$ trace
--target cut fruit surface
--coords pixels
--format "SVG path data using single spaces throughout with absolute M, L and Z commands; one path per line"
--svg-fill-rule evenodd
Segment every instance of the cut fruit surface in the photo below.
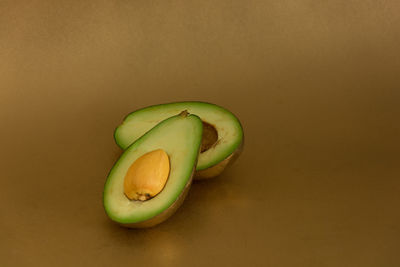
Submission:
M 112 168 L 107 179 L 104 189 L 103 200 L 106 213 L 113 221 L 129 227 L 145 227 L 152 226 L 168 218 L 176 209 L 183 200 L 192 181 L 192 176 L 200 150 L 202 134 L 202 121 L 196 116 L 186 114 L 171 117 L 162 121 L 127 148 Z M 135 196 L 136 192 L 140 195 Z
M 229 158 L 233 154 L 239 151 L 243 142 L 243 129 L 238 119 L 229 111 L 219 106 L 213 104 L 202 102 L 177 102 L 152 106 L 137 110 L 131 113 L 126 117 L 121 125 L 116 128 L 114 135 L 115 141 L 122 149 L 126 149 L 127 147 L 159 122 L 180 112 L 185 110 L 200 117 L 203 123 L 203 136 L 201 150 L 198 160 L 197 167 L 197 171 L 204 171 L 211 168 Z M 210 177 L 215 176 L 221 172 L 213 173 Z M 226 164 L 221 164 L 221 166 L 226 166 Z

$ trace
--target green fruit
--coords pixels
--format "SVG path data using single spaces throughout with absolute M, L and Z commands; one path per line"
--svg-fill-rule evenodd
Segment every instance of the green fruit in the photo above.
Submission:
M 243 144 L 243 129 L 238 119 L 229 111 L 219 106 L 213 104 L 202 102 L 177 102 L 152 106 L 137 110 L 126 116 L 122 124 L 116 128 L 114 135 L 115 141 L 122 149 L 126 149 L 127 147 L 159 122 L 180 112 L 186 109 L 189 113 L 198 115 L 203 122 L 203 135 L 201 151 L 198 161 L 196 171 L 196 179 L 209 178 L 219 175 L 225 168 L 230 163 L 240 154 Z
M 164 120 L 142 136 L 126 149 L 110 171 L 104 189 L 103 200 L 106 213 L 112 220 L 124 226 L 135 228 L 153 226 L 165 220 L 172 215 L 183 201 L 190 187 L 201 146 L 202 130 L 202 121 L 195 115 L 190 115 L 185 111 L 180 114 Z M 159 169 L 161 174 L 159 179 L 146 184 L 148 178 L 138 182 L 143 174 L 149 178 L 156 173 Z M 169 159 L 169 164 L 165 164 L 165 156 L 163 150 Z M 127 197 L 126 192 L 131 193 L 133 197 Z M 141 194 L 135 198 L 136 191 Z M 146 172 L 153 172 L 147 176 Z M 151 186 L 155 188 L 152 192 Z M 168 168 L 167 173 L 164 168 Z M 166 172 L 168 177 L 164 177 Z

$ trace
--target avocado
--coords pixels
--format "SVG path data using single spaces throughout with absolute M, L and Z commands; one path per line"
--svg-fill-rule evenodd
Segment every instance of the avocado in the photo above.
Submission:
M 106 213 L 111 220 L 124 226 L 134 228 L 150 227 L 162 222 L 172 215 L 183 201 L 190 187 L 201 146 L 203 124 L 198 116 L 184 112 L 161 121 L 129 146 L 123 153 L 112 168 L 108 176 L 104 187 L 103 202 Z
M 242 150 L 244 137 L 243 133 L 243 129 L 239 120 L 229 111 L 217 105 L 204 102 L 176 102 L 151 106 L 137 110 L 126 116 L 121 125 L 117 127 L 114 133 L 114 138 L 119 147 L 125 149 L 133 142 L 161 121 L 183 110 L 187 110 L 190 114 L 195 114 L 200 117 L 203 123 L 203 134 L 201 152 L 199 156 L 196 170 L 195 179 L 201 179 L 214 177 L 220 174 L 224 170 L 227 165 L 232 163 L 239 155 Z

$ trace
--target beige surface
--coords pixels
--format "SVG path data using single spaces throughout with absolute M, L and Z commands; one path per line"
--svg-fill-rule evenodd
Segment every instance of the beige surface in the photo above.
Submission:
M 0 266 L 286 266 L 400 266 L 400 217 L 399 213 L 400 197 L 400 5 L 398 0 L 364 1 L 333 0 L 329 1 L 0 1 L 0 12 L 0 260 Z M 111 223 L 103 211 L 101 199 L 103 185 L 108 172 L 120 153 L 112 138 L 114 129 L 128 112 L 148 105 L 179 100 L 202 100 L 216 103 L 231 109 L 243 122 L 247 139 L 244 153 L 230 170 L 217 179 L 194 184 L 183 206 L 170 220 L 155 228 L 147 230 L 127 230 Z

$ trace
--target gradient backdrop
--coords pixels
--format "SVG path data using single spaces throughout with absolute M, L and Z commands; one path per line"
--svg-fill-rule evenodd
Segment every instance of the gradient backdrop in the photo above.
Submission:
M 323 267 L 334 266 L 391 267 L 400 266 L 400 193 L 400 2 L 396 0 L 373 0 L 191 1 L 0 1 L 0 266 L 289 266 Z M 102 205 L 102 190 L 108 172 L 122 151 L 113 142 L 113 130 L 128 112 L 148 105 L 181 100 L 200 100 L 216 103 L 229 109 L 239 117 L 245 129 L 246 143 L 244 152 L 235 165 L 215 180 L 195 183 L 187 199 L 175 216 L 157 227 L 146 230 L 128 230 L 112 224 L 105 215 Z

